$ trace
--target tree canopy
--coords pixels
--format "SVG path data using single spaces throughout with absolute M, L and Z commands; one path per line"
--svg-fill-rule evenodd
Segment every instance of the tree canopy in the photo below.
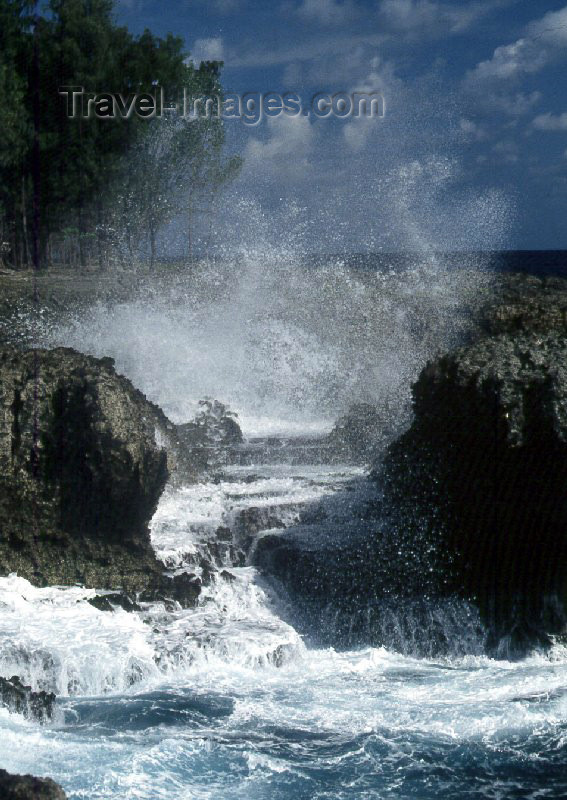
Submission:
M 188 61 L 182 39 L 170 34 L 161 39 L 148 30 L 137 36 L 115 23 L 112 0 L 51 0 L 36 14 L 35 3 L 24 0 L 0 0 L 0 226 L 1 260 L 12 266 L 45 266 L 52 261 L 84 264 L 96 261 L 103 267 L 116 258 L 131 258 L 143 254 L 156 259 L 156 238 L 162 226 L 180 214 L 185 220 L 190 242 L 192 214 L 197 206 L 202 210 L 223 185 L 236 174 L 241 160 L 225 158 L 223 121 L 216 118 L 184 119 L 181 114 L 169 113 L 161 119 L 141 119 L 137 114 L 118 120 L 69 116 L 61 87 L 82 87 L 88 93 L 110 92 L 125 97 L 163 91 L 167 104 L 178 101 L 186 90 L 189 97 L 222 93 L 219 62 L 206 62 L 196 66 Z

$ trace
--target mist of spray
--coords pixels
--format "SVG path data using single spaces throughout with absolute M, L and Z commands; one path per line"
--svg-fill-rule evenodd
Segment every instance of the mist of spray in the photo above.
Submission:
M 247 435 L 322 431 L 330 428 L 334 420 L 353 402 L 364 401 L 406 408 L 411 382 L 427 360 L 456 341 L 467 324 L 466 310 L 490 283 L 481 256 L 463 255 L 458 269 L 445 264 L 430 241 L 424 241 L 411 208 L 418 194 L 420 171 L 413 165 L 393 203 L 397 203 L 399 224 L 410 230 L 414 256 L 402 265 L 387 257 L 362 269 L 337 256 L 326 256 L 315 265 L 304 257 L 301 230 L 294 234 L 294 220 L 304 224 L 306 212 L 294 208 L 268 220 L 254 202 L 243 200 L 231 210 L 242 215 L 245 236 L 239 242 L 227 244 L 222 258 L 203 262 L 169 291 L 152 286 L 130 302 L 92 308 L 91 312 L 51 333 L 49 344 L 65 344 L 90 353 L 115 357 L 117 367 L 177 422 L 193 417 L 200 397 L 216 397 L 236 411 Z M 272 229 L 288 230 L 288 243 L 270 243 Z

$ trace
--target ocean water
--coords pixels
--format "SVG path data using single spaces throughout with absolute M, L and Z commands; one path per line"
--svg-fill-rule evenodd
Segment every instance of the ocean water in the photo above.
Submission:
M 405 619 L 393 640 L 358 639 L 355 645 L 336 635 L 332 622 L 341 608 L 329 607 L 317 631 L 306 627 L 301 600 L 255 566 L 255 540 L 293 528 L 306 537 L 352 537 L 358 495 L 370 490 L 365 468 L 301 462 L 293 437 L 321 435 L 353 401 L 375 402 L 401 426 L 408 423 L 410 384 L 427 360 L 454 344 L 467 331 L 467 311 L 490 292 L 491 277 L 478 253 L 464 257 L 460 270 L 430 255 L 400 269 L 392 263 L 378 271 L 355 267 L 338 258 L 310 267 L 285 253 L 272 259 L 249 253 L 232 265 L 207 264 L 197 279 L 168 293 L 151 292 L 115 306 L 99 305 L 76 319 L 50 321 L 39 333 L 39 344 L 73 346 L 89 354 L 114 356 L 117 367 L 177 422 L 191 419 L 201 398 L 213 395 L 237 412 L 246 437 L 277 437 L 271 458 L 252 446 L 242 466 L 226 467 L 216 479 L 191 486 L 166 488 L 152 523 L 152 542 L 167 568 L 199 573 L 209 559 L 217 570 L 195 609 L 170 611 L 158 603 L 144 605 L 140 612 L 101 612 L 87 602 L 97 592 L 79 587 L 37 589 L 16 575 L 0 578 L 0 673 L 58 694 L 56 719 L 44 727 L 0 708 L 0 766 L 13 772 L 49 775 L 62 784 L 71 800 L 319 800 L 376 799 L 534 800 L 567 798 L 567 648 L 561 645 L 516 662 L 493 660 L 483 655 L 478 636 L 454 617 L 445 632 L 452 645 L 443 655 L 423 657 L 421 617 Z M 219 526 L 236 531 L 246 510 L 254 508 L 269 527 L 254 532 L 247 560 L 216 537 Z M 327 522 L 315 513 L 305 521 L 322 503 L 338 512 Z
M 55 721 L 43 727 L 0 709 L 0 764 L 9 771 L 50 775 L 61 783 L 71 799 L 178 799 L 417 798 L 564 798 L 567 794 L 567 649 L 560 646 L 519 662 L 495 661 L 479 654 L 423 659 L 382 647 L 361 646 L 353 650 L 319 646 L 300 633 L 293 620 L 298 611 L 275 584 L 251 566 L 236 566 L 223 554 L 224 564 L 194 609 L 169 612 L 160 604 L 148 604 L 139 612 L 101 612 L 86 602 L 96 591 L 79 588 L 35 588 L 16 575 L 0 579 L 1 673 L 18 674 L 35 688 L 55 691 L 59 696 Z M 152 535 L 157 551 L 168 565 L 192 570 L 219 525 L 231 526 L 243 508 L 269 508 L 291 526 L 301 508 L 340 492 L 353 480 L 364 479 L 360 467 L 280 465 L 229 468 L 222 481 L 166 491 L 153 521 Z

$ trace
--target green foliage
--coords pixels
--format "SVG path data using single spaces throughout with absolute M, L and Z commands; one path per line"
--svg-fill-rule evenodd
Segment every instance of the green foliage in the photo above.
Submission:
M 195 198 L 213 194 L 237 172 L 237 161 L 223 159 L 224 132 L 221 120 L 188 121 L 179 119 L 142 120 L 136 115 L 121 121 L 67 117 L 66 100 L 58 91 L 65 86 L 80 86 L 90 93 L 112 92 L 127 96 L 164 89 L 166 102 L 177 101 L 185 89 L 191 95 L 220 92 L 220 64 L 211 61 L 196 68 L 186 62 L 182 39 L 171 35 L 161 39 L 147 30 L 137 37 L 113 21 L 113 0 L 48 0 L 41 16 L 33 18 L 34 3 L 21 0 L 0 0 L 0 168 L 0 233 L 12 264 L 29 264 L 35 238 L 41 263 L 45 264 L 55 241 L 82 264 L 96 257 L 102 267 L 109 259 L 109 248 L 127 244 L 124 253 L 132 252 L 131 241 L 147 243 L 154 262 L 158 230 L 186 207 L 188 195 Z M 77 230 L 75 248 L 68 248 L 72 228 Z

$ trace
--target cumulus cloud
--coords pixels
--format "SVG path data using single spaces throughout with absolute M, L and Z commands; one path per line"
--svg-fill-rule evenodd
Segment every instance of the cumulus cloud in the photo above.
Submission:
M 484 105 L 489 107 L 491 111 L 496 111 L 511 117 L 521 117 L 531 112 L 535 105 L 540 102 L 542 95 L 538 90 L 531 92 L 518 92 L 494 91 L 486 95 L 484 99 Z
M 191 51 L 190 60 L 197 65 L 204 61 L 222 61 L 224 57 L 224 49 L 222 37 L 210 37 L 208 38 L 201 38 L 196 40 Z
M 559 47 L 564 47 L 567 43 L 567 5 L 558 11 L 551 11 L 547 13 L 540 19 L 532 22 L 528 27 L 528 33 L 535 38 L 538 38 L 548 46 Z
M 524 75 L 538 72 L 545 66 L 548 60 L 548 54 L 531 39 L 522 38 L 511 44 L 497 47 L 490 59 L 480 62 L 468 76 L 472 79 L 482 82 L 495 81 L 506 81 L 520 77 Z
M 567 112 L 557 115 L 546 113 L 536 116 L 532 122 L 532 128 L 543 131 L 567 131 Z
M 551 62 L 567 57 L 567 5 L 562 10 L 545 14 L 541 19 L 534 21 L 528 25 L 524 36 L 512 43 L 497 47 L 490 59 L 480 62 L 467 75 L 468 83 L 487 84 L 509 82 L 540 71 Z
M 507 4 L 510 0 L 479 0 L 475 2 L 461 3 L 438 2 L 434 0 L 382 0 L 378 10 L 380 21 L 389 28 L 407 34 L 415 34 L 421 37 L 425 34 L 432 35 L 458 34 L 471 28 L 481 19 L 500 7 Z
M 459 127 L 462 133 L 468 138 L 477 141 L 481 141 L 487 139 L 487 132 L 483 126 L 467 118 L 461 118 L 459 121 Z
M 315 127 L 306 116 L 281 115 L 267 120 L 266 131 L 263 137 L 250 136 L 244 152 L 244 169 L 246 174 L 259 175 L 264 178 L 278 176 L 279 180 L 286 182 L 293 181 L 300 177 L 303 181 L 312 168 L 311 157 L 315 151 L 316 137 Z
M 326 26 L 339 26 L 350 22 L 355 19 L 360 15 L 361 11 L 355 4 L 353 0 L 304 0 L 297 6 L 291 6 L 286 3 L 283 7 L 284 12 L 288 11 L 292 13 L 300 19 L 308 23 L 315 23 Z
M 538 73 L 548 66 L 567 58 L 567 6 L 557 12 L 550 12 L 528 24 L 524 30 L 523 35 L 514 42 L 498 46 L 490 58 L 479 62 L 475 67 L 467 72 L 463 81 L 463 87 L 474 100 L 477 108 L 504 114 L 511 117 L 519 117 L 531 112 L 542 96 L 539 91 L 521 91 L 521 82 Z

